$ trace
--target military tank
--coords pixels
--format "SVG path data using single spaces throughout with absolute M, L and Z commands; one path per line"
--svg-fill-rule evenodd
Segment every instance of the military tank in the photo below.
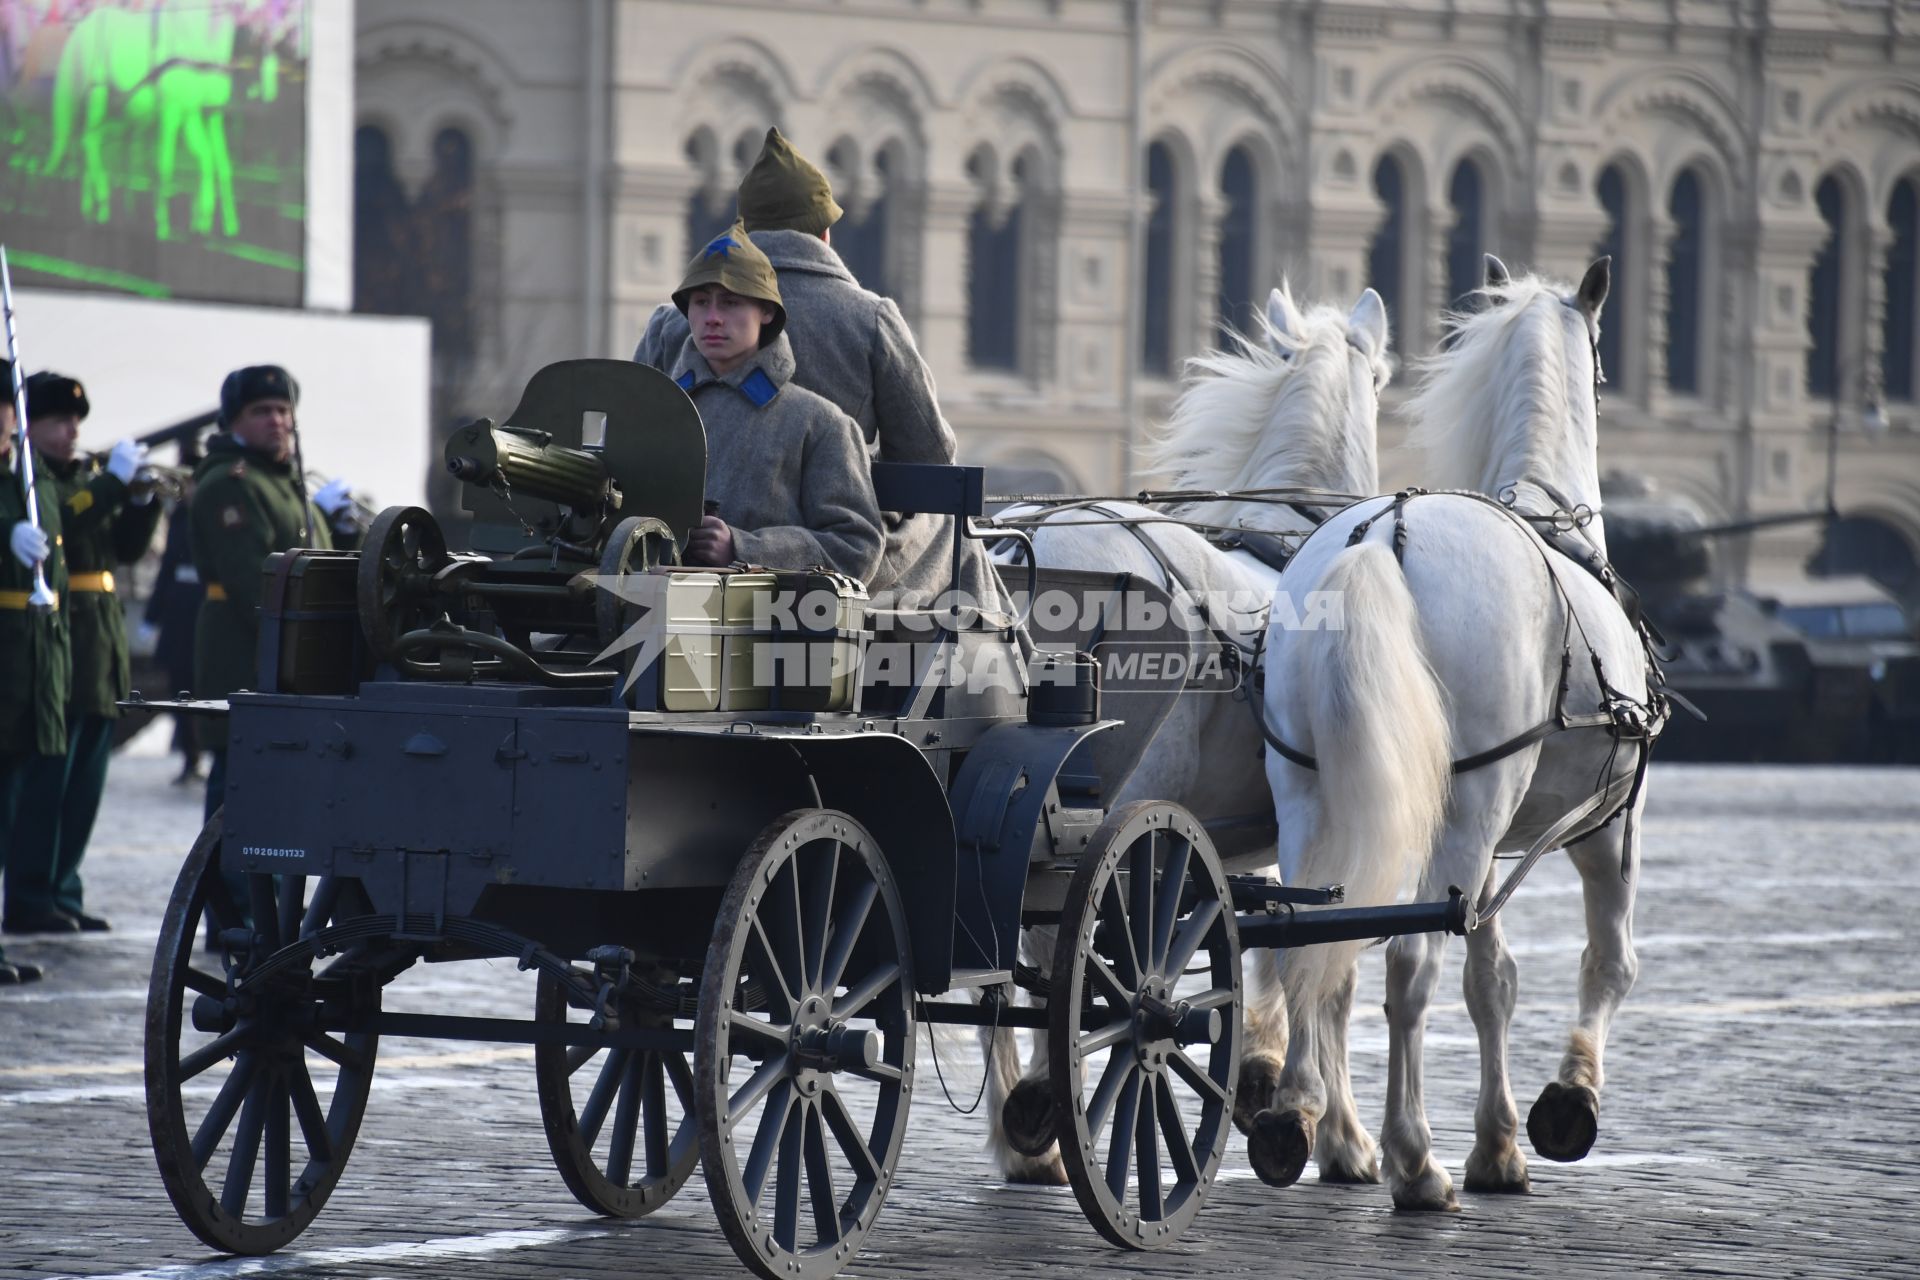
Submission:
M 1715 585 L 1716 557 L 1725 538 L 1752 531 L 1752 525 L 1709 525 L 1687 503 L 1664 493 L 1651 478 L 1610 473 L 1603 482 L 1609 555 L 1618 571 L 1640 591 L 1647 614 L 1664 636 L 1663 664 L 1669 686 L 1706 716 L 1675 715 L 1661 739 L 1661 759 L 1749 762 L 1852 762 L 1920 759 L 1920 648 L 1908 620 L 1891 598 L 1865 579 L 1844 580 L 1861 599 L 1854 603 L 1836 578 L 1729 588 Z

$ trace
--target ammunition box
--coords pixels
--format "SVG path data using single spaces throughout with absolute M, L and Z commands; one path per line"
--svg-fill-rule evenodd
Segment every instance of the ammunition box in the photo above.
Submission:
M 670 711 L 709 711 L 721 709 L 723 576 L 716 572 L 670 572 L 662 624 L 667 632 L 660 665 L 660 708 Z
M 258 687 L 263 691 L 296 694 L 343 694 L 355 692 L 364 673 L 366 651 L 358 619 L 357 603 L 358 553 L 299 549 L 271 554 L 263 568 Z
M 725 580 L 722 710 L 850 711 L 856 705 L 865 640 L 866 588 L 855 579 L 828 572 L 758 571 L 731 575 Z

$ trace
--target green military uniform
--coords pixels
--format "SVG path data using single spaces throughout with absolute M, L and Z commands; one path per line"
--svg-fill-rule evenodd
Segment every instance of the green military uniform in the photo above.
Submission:
M 29 755 L 63 755 L 66 749 L 64 714 L 71 686 L 68 616 L 60 608 L 44 616 L 27 610 L 28 595 L 33 585 L 33 573 L 0 544 L 0 769 L 10 770 Z M 49 586 L 63 602 L 68 594 L 59 493 L 43 458 L 34 457 L 39 519 L 51 546 L 44 570 Z M 0 539 L 27 516 L 24 490 L 10 454 L 0 465 Z M 11 820 L 0 824 L 0 839 L 12 828 Z
M 78 459 L 66 462 L 47 460 L 44 473 L 57 495 L 68 578 L 61 611 L 68 623 L 71 654 L 71 681 L 66 710 L 67 748 L 63 756 L 40 756 L 27 766 L 24 788 L 33 801 L 19 814 L 15 848 L 5 887 L 5 918 L 9 923 L 42 920 L 60 913 L 104 927 L 84 912 L 84 890 L 79 872 L 103 796 L 119 702 L 130 693 L 130 660 L 126 621 L 114 569 L 140 559 L 151 541 L 162 509 L 157 502 L 134 503 L 123 480 Z
M 41 614 L 27 608 L 34 575 L 4 545 L 14 526 L 28 518 L 24 490 L 10 454 L 0 465 L 0 870 L 6 866 L 23 807 L 40 803 L 40 798 L 27 794 L 26 775 L 31 766 L 45 759 L 63 762 L 67 743 L 64 714 L 71 682 L 68 618 L 64 608 Z M 67 597 L 67 574 L 63 551 L 59 495 L 42 459 L 35 455 L 35 488 L 41 525 L 51 547 L 43 568 L 49 586 L 61 602 Z M 39 976 L 35 966 L 8 964 L 0 951 L 0 978 L 9 983 Z M 27 447 L 23 439 L 15 442 L 15 449 Z
M 206 592 L 197 625 L 194 693 L 201 698 L 220 699 L 237 690 L 255 688 L 263 563 L 272 553 L 300 546 L 329 550 L 343 540 L 330 533 L 328 522 L 307 497 L 290 462 L 278 462 L 224 433 L 212 436 L 206 456 L 196 469 L 191 514 L 193 559 Z M 223 746 L 224 727 L 214 726 L 213 737 Z

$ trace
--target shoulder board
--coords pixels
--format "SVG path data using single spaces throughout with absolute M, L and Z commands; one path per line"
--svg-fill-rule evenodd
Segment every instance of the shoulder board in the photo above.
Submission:
M 82 514 L 94 504 L 94 497 L 90 490 L 83 488 L 73 493 L 67 500 L 65 504 L 70 512 L 76 515 Z
M 764 370 L 755 368 L 740 384 L 740 390 L 756 408 L 764 408 L 780 394 L 780 388 Z

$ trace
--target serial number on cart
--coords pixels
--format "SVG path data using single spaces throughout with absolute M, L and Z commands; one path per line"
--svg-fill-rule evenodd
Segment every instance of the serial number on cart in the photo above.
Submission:
M 243 846 L 242 852 L 244 857 L 300 859 L 307 857 L 307 849 L 258 846 Z

